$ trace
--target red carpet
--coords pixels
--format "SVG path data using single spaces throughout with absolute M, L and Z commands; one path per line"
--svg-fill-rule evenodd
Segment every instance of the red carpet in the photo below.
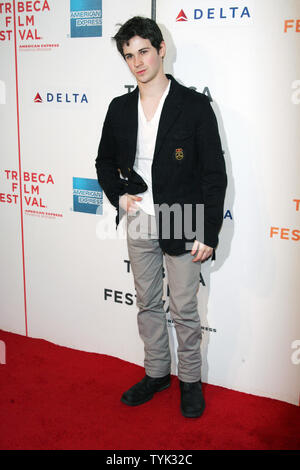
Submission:
M 149 402 L 138 407 L 129 407 L 120 402 L 121 393 L 143 377 L 145 369 L 116 358 L 64 348 L 45 341 L 0 331 L 0 339 L 6 343 L 6 364 L 0 364 L 1 389 L 0 408 L 0 449 L 40 449 L 173 450 L 213 449 L 290 450 L 300 449 L 300 407 L 278 401 L 237 392 L 225 388 L 204 384 L 203 389 L 207 408 L 200 419 L 190 419 L 182 417 L 179 407 L 180 397 L 178 379 L 173 376 L 171 388 L 158 394 Z

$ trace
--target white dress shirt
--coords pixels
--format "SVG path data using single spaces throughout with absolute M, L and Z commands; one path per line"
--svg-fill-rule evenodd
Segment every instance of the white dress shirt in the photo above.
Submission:
M 150 121 L 147 121 L 144 113 L 139 94 L 138 103 L 138 127 L 137 144 L 135 160 L 133 168 L 144 180 L 149 188 L 146 191 L 136 195 L 144 198 L 140 201 L 134 201 L 145 212 L 151 215 L 155 215 L 152 190 L 152 175 L 151 171 L 159 122 L 163 105 L 170 88 L 171 81 L 169 79 L 169 83 L 161 98 L 154 115 Z

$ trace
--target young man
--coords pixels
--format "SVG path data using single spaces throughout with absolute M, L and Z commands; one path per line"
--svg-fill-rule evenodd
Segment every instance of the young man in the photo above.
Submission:
M 96 161 L 98 180 L 109 200 L 117 209 L 117 225 L 122 212 L 127 212 L 128 229 L 127 234 L 128 252 L 134 278 L 137 297 L 139 333 L 144 343 L 145 355 L 144 365 L 146 374 L 143 379 L 123 394 L 121 400 L 128 405 L 133 406 L 144 403 L 152 398 L 154 394 L 170 386 L 170 375 L 171 361 L 165 313 L 163 306 L 163 256 L 165 256 L 170 294 L 169 305 L 178 341 L 178 374 L 181 392 L 181 413 L 187 417 L 200 417 L 205 407 L 201 383 L 201 356 L 200 351 L 201 329 L 197 303 L 201 262 L 213 255 L 218 242 L 218 233 L 222 224 L 224 198 L 227 181 L 225 167 L 216 119 L 207 97 L 181 85 L 170 75 L 164 73 L 163 60 L 166 53 L 166 46 L 159 28 L 152 19 L 134 17 L 126 22 L 114 37 L 119 51 L 136 79 L 138 85 L 134 91 L 116 98 L 111 101 L 104 123 Z M 204 220 L 199 224 L 197 209 L 204 205 Z

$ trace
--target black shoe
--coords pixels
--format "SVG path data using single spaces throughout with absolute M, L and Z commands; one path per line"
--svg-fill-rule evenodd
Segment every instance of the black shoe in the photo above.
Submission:
M 201 416 L 203 412 L 205 407 L 205 403 L 204 398 L 202 392 L 202 386 L 200 381 L 193 383 L 189 383 L 180 381 L 181 397 L 181 411 L 183 416 L 192 418 Z
M 169 387 L 171 382 L 170 374 L 160 378 L 153 378 L 146 375 L 142 380 L 133 386 L 127 391 L 122 394 L 121 401 L 130 406 L 134 406 L 142 404 L 148 401 L 153 397 L 154 393 L 161 391 Z

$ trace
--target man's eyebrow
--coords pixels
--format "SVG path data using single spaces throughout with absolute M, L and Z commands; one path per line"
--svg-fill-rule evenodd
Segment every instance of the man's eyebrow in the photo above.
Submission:
M 140 52 L 147 49 L 148 51 L 150 48 L 151 47 L 147 46 L 145 47 L 144 47 L 138 50 L 138 52 Z M 124 54 L 124 56 L 131 55 L 133 54 L 130 52 L 128 52 Z

